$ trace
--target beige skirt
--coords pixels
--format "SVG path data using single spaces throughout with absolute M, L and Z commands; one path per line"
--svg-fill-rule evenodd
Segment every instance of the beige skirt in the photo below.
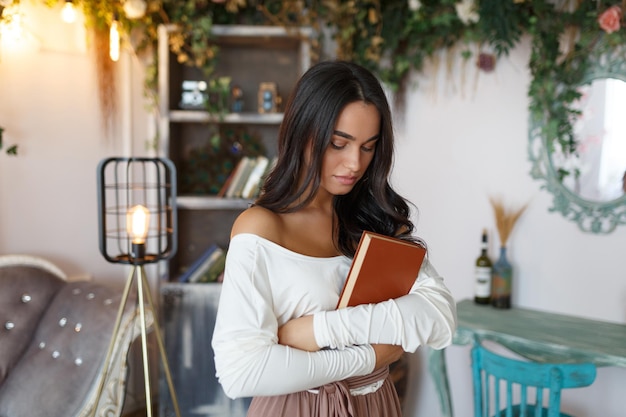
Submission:
M 247 417 L 402 417 L 401 406 L 395 388 L 389 377 L 389 369 L 386 367 L 369 375 L 361 377 L 355 377 L 322 386 L 315 390 L 305 391 L 285 395 L 253 398 L 248 411 Z M 371 392 L 370 386 L 376 386 L 376 390 Z

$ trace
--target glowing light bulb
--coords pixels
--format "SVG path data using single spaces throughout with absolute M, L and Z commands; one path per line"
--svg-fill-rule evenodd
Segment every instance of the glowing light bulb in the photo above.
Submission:
M 113 20 L 111 24 L 109 38 L 109 52 L 111 60 L 115 62 L 119 61 L 120 53 L 120 35 L 118 27 L 118 20 Z
M 76 20 L 77 14 L 76 9 L 74 5 L 72 0 L 66 0 L 61 12 L 61 17 L 64 22 L 69 23 L 74 23 Z
M 130 19 L 138 19 L 144 16 L 147 8 L 147 4 L 145 0 L 125 0 L 123 3 L 123 9 L 127 18 Z
M 149 210 L 141 205 L 134 205 L 128 212 L 126 217 L 127 219 L 127 232 L 132 238 L 132 244 L 144 244 L 148 233 L 150 216 Z

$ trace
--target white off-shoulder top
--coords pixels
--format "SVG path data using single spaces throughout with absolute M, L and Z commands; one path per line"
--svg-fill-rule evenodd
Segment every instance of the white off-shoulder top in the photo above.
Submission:
M 226 394 L 231 398 L 255 396 L 281 395 L 310 389 L 354 376 L 367 375 L 375 369 L 375 354 L 370 344 L 380 343 L 401 345 L 405 351 L 413 352 L 420 346 L 426 345 L 438 349 L 450 345 L 456 326 L 456 311 L 455 302 L 440 276 L 426 258 L 409 295 L 379 303 L 335 310 L 339 295 L 351 264 L 351 259 L 344 256 L 321 258 L 299 254 L 254 234 L 240 234 L 233 237 L 229 245 L 224 278 L 212 344 L 215 354 L 216 374 Z M 307 352 L 278 344 L 277 329 L 291 319 L 313 314 L 315 338 L 319 346 L 328 348 L 315 352 Z M 380 277 L 383 283 L 389 277 Z

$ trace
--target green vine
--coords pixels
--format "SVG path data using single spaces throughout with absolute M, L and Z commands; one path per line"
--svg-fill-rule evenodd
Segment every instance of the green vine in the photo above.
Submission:
M 515 47 L 525 35 L 530 37 L 532 47 L 529 65 L 532 78 L 528 91 L 531 117 L 547 120 L 545 134 L 551 147 L 557 144 L 567 152 L 576 152 L 576 145 L 571 121 L 579 114 L 572 104 L 580 95 L 578 90 L 589 67 L 589 59 L 626 43 L 626 30 L 621 27 L 626 6 L 626 0 L 566 1 L 540 0 L 355 0 L 146 0 L 146 13 L 138 19 L 129 19 L 124 15 L 123 2 L 100 0 L 73 0 L 87 16 L 87 26 L 103 29 L 108 28 L 114 16 L 118 17 L 128 42 L 137 54 L 147 53 L 152 58 L 146 72 L 147 91 L 156 91 L 156 61 L 157 27 L 163 24 L 177 25 L 181 30 L 170 38 L 170 49 L 181 63 L 200 68 L 209 78 L 219 57 L 219 49 L 210 33 L 214 24 L 305 26 L 313 27 L 321 37 L 312 40 L 314 57 L 318 57 L 324 49 L 322 34 L 328 34 L 334 45 L 333 56 L 357 62 L 372 70 L 394 91 L 401 97 L 406 90 L 408 76 L 413 72 L 421 72 L 425 63 L 443 48 L 466 62 L 473 60 L 479 68 L 484 69 L 474 51 L 492 56 L 494 62 Z M 599 19 L 616 7 L 618 11 L 617 28 L 609 29 L 601 25 Z M 59 4 L 56 0 L 41 0 L 50 6 Z

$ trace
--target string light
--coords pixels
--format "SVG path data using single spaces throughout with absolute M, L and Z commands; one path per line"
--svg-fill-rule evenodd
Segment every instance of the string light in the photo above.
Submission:
M 61 17 L 64 22 L 69 23 L 74 23 L 76 20 L 77 14 L 76 9 L 74 5 L 72 0 L 66 0 L 64 5 L 61 11 Z
M 117 62 L 120 56 L 120 35 L 117 20 L 115 16 L 110 26 L 109 43 L 109 54 L 112 61 Z
M 144 16 L 147 8 L 146 0 L 125 0 L 123 4 L 123 8 L 126 16 L 129 19 L 138 19 Z

